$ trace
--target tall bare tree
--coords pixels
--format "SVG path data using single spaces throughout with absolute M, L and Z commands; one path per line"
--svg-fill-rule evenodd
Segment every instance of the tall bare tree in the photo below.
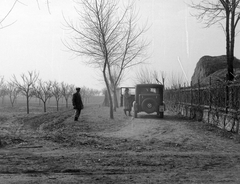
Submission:
M 236 28 L 240 18 L 240 5 L 239 7 L 240 0 L 215 0 L 211 1 L 207 0 L 201 0 L 200 2 L 196 3 L 196 1 L 192 2 L 193 3 L 189 6 L 199 11 L 198 12 L 198 13 L 193 15 L 197 18 L 197 19 L 205 23 L 206 27 L 209 27 L 215 24 L 220 23 L 220 24 L 224 30 L 226 37 L 226 50 L 228 70 L 227 77 L 228 80 L 231 81 L 234 79 L 233 61 L 234 59 L 234 48 L 235 44 Z M 225 22 L 225 27 L 223 24 L 224 20 Z
M 76 9 L 79 16 L 79 22 L 75 23 L 66 20 L 67 27 L 76 34 L 72 39 L 73 43 L 64 43 L 71 51 L 80 56 L 83 55 L 90 58 L 87 63 L 101 69 L 106 87 L 109 95 L 110 114 L 110 118 L 114 119 L 113 110 L 113 104 L 111 87 L 112 85 L 113 94 L 116 95 L 116 88 L 122 75 L 124 70 L 129 67 L 141 63 L 144 57 L 140 57 L 143 53 L 144 50 L 147 45 L 141 38 L 146 29 L 138 29 L 136 19 L 134 15 L 134 9 L 133 4 L 129 4 L 121 8 L 118 0 L 81 0 L 77 3 L 83 9 Z
M 46 112 L 46 104 L 47 100 L 48 100 L 53 96 L 52 91 L 52 82 L 50 81 L 42 81 L 40 78 L 37 83 L 37 85 L 34 85 L 34 92 L 33 92 L 35 97 L 39 99 L 43 102 L 44 112 Z
M 35 71 L 28 71 L 28 74 L 21 74 L 21 81 L 18 80 L 14 74 L 13 77 L 12 81 L 18 88 L 22 94 L 26 97 L 27 109 L 27 114 L 29 114 L 29 101 L 30 99 L 33 95 L 33 86 L 36 82 L 38 80 L 39 74 Z

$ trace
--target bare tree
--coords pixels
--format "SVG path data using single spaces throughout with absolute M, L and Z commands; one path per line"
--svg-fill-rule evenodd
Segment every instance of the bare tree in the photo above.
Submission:
M 66 18 L 67 27 L 77 35 L 72 38 L 73 43 L 69 44 L 65 43 L 68 49 L 78 55 L 84 55 L 92 58 L 86 63 L 101 69 L 106 87 L 109 95 L 110 113 L 110 118 L 113 119 L 113 102 L 111 92 L 111 87 L 112 85 L 113 94 L 116 95 L 116 88 L 123 73 L 126 68 L 133 66 L 142 62 L 141 57 L 140 57 L 147 44 L 140 39 L 145 30 L 146 29 L 137 29 L 136 22 L 134 15 L 134 9 L 132 4 L 129 4 L 124 7 L 123 11 L 120 11 L 119 1 L 115 0 L 82 0 L 77 4 L 82 6 L 81 10 L 76 9 L 81 21 L 75 24 L 71 21 L 67 21 Z
M 14 103 L 16 102 L 18 94 L 19 94 L 20 90 L 13 82 L 8 82 L 7 89 L 7 93 L 10 99 L 11 105 L 13 107 L 14 107 Z
M 83 86 L 83 88 L 82 86 L 80 92 L 81 96 L 84 106 L 87 102 L 87 87 Z
M 173 89 L 179 89 L 182 85 L 183 87 L 184 83 L 183 81 L 184 81 L 182 73 L 176 73 L 172 72 L 170 77 L 168 77 L 168 86 Z
M 4 100 L 6 95 L 8 95 L 7 85 L 4 83 L 3 83 L 0 89 L 0 96 L 2 99 L 2 104 L 4 104 Z
M 70 97 L 74 92 L 74 88 L 75 90 L 74 85 L 70 85 L 63 82 L 61 84 L 62 94 L 66 102 L 66 108 L 68 108 L 68 101 Z
M 4 98 L 6 94 L 6 87 L 5 83 L 4 78 L 3 76 L 0 76 L 0 97 L 2 97 L 2 103 L 3 105 Z
M 225 33 L 226 37 L 226 50 L 228 70 L 227 76 L 227 80 L 232 81 L 234 78 L 233 64 L 234 56 L 235 36 L 236 28 L 240 18 L 240 5 L 239 7 L 240 0 L 222 0 L 212 1 L 206 0 L 202 0 L 198 3 L 194 2 L 189 6 L 199 11 L 197 12 L 200 12 L 194 15 L 197 19 L 205 23 L 206 27 L 209 27 L 217 23 L 220 23 Z M 225 21 L 225 26 L 223 25 L 223 21 Z
M 145 68 L 141 68 L 136 72 L 135 83 L 138 84 L 146 84 L 155 83 L 155 81 L 153 77 L 152 71 L 148 68 L 147 67 Z
M 142 38 L 143 34 L 147 31 L 146 26 L 139 28 L 137 25 L 137 17 L 133 10 L 132 12 L 133 5 L 129 5 L 126 10 L 127 10 L 126 23 L 125 25 L 120 28 L 124 30 L 122 35 L 115 40 L 119 43 L 118 44 L 115 50 L 117 52 L 113 52 L 111 59 L 110 65 L 108 66 L 109 70 L 109 76 L 111 87 L 112 87 L 114 103 L 114 108 L 115 112 L 118 106 L 117 95 L 117 89 L 123 77 L 124 71 L 129 68 L 136 65 L 143 63 L 143 61 L 147 58 L 145 53 L 146 47 L 147 49 L 148 43 Z M 127 9 L 130 8 L 130 10 Z
M 159 72 L 155 70 L 153 72 L 153 78 L 155 79 L 156 83 L 160 84 L 165 85 L 166 76 L 166 72 L 162 71 L 159 71 Z
M 4 76 L 0 76 L 0 87 L 3 85 L 4 81 Z
M 90 99 L 92 96 L 92 89 L 88 88 L 85 88 L 85 93 L 84 98 L 85 96 L 84 100 L 86 104 L 88 104 Z
M 61 85 L 56 81 L 54 81 L 52 87 L 52 93 L 55 98 L 57 107 L 57 112 L 59 109 L 59 101 L 62 96 L 62 92 Z
M 7 18 L 9 15 L 13 10 L 15 6 L 19 1 L 20 0 L 15 0 L 10 8 L 4 17 L 0 19 L 0 26 L 1 24 L 0 29 L 2 29 L 9 26 L 13 24 L 14 22 L 10 24 L 4 26 L 3 23 Z
M 33 93 L 36 98 L 40 99 L 43 103 L 44 108 L 44 112 L 46 112 L 46 102 L 53 96 L 52 91 L 52 83 L 51 81 L 45 82 L 47 81 L 42 81 L 40 78 L 37 83 L 37 85 L 34 85 L 34 91 Z
M 153 84 L 155 83 L 164 85 L 165 83 L 166 76 L 166 72 L 162 71 L 153 70 L 147 67 L 143 68 L 141 68 L 136 72 L 135 83 L 138 84 Z
M 19 0 L 14 0 L 11 6 L 4 16 L 1 18 L 0 19 L 0 29 L 6 28 L 6 27 L 10 26 L 16 22 L 16 21 L 13 22 L 9 24 L 5 25 L 3 25 L 3 21 L 4 23 L 9 15 L 10 15 L 14 8 L 17 4 L 18 3 L 24 5 L 26 4 L 22 3 L 24 2 Z M 46 0 L 46 2 L 49 14 L 51 14 L 50 10 L 49 1 L 50 0 Z M 40 9 L 40 5 L 38 0 L 36 0 L 39 10 Z
M 88 88 L 87 87 L 86 99 L 86 103 L 89 103 L 91 98 L 99 94 L 99 91 L 97 90 L 92 89 Z
M 84 86 L 80 88 L 82 89 L 81 90 L 80 92 L 82 99 L 83 103 L 86 104 L 90 102 L 91 97 L 98 95 L 99 95 L 100 91 L 88 88 Z
M 39 74 L 35 71 L 29 71 L 28 74 L 29 75 L 21 74 L 21 82 L 18 80 L 17 79 L 15 75 L 13 75 L 13 79 L 12 81 L 18 88 L 22 94 L 26 97 L 27 109 L 27 114 L 29 114 L 29 101 L 30 99 L 33 95 L 33 86 L 36 82 L 38 80 Z

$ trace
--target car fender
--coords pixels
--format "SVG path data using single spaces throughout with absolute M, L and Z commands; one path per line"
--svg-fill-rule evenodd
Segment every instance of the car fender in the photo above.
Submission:
M 134 102 L 133 100 L 133 110 L 137 112 L 138 110 L 138 105 L 135 100 Z

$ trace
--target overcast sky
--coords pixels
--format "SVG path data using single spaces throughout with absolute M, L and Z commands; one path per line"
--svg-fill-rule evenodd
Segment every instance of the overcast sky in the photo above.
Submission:
M 87 66 L 83 63 L 84 58 L 80 57 L 76 57 L 66 49 L 61 40 L 67 39 L 63 24 L 64 23 L 62 14 L 71 19 L 75 17 L 74 9 L 75 3 L 71 0 L 49 0 L 50 4 L 50 14 L 45 3 L 47 0 L 39 0 L 40 10 L 35 0 L 21 0 L 25 5 L 18 3 L 2 25 L 3 26 L 16 22 L 10 26 L 0 30 L 0 75 L 9 80 L 14 73 L 17 76 L 28 71 L 37 70 L 40 74 L 40 78 L 46 80 L 56 80 L 60 82 L 64 82 L 78 86 L 84 86 L 95 89 L 101 89 L 105 86 L 101 80 L 101 74 L 98 69 Z M 194 71 L 196 64 L 201 57 L 205 55 L 217 56 L 225 54 L 225 37 L 221 28 L 217 26 L 206 28 L 193 17 L 189 13 L 194 11 L 188 7 L 183 0 L 136 0 L 137 9 L 139 7 L 140 24 L 147 20 L 150 27 L 147 33 L 146 37 L 151 43 L 148 50 L 149 56 L 148 65 L 143 65 L 161 71 L 167 72 L 166 81 L 173 73 L 184 76 L 189 82 Z M 0 0 L 0 20 L 4 17 L 14 1 L 15 0 Z M 121 86 L 134 86 L 133 75 L 127 75 Z M 236 40 L 235 54 L 239 59 L 239 42 L 239 35 Z

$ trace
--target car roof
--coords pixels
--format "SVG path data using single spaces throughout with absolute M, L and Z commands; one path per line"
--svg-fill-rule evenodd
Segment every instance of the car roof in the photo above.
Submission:
M 156 88 L 163 87 L 163 85 L 159 84 L 137 84 L 136 87 L 149 87 Z

